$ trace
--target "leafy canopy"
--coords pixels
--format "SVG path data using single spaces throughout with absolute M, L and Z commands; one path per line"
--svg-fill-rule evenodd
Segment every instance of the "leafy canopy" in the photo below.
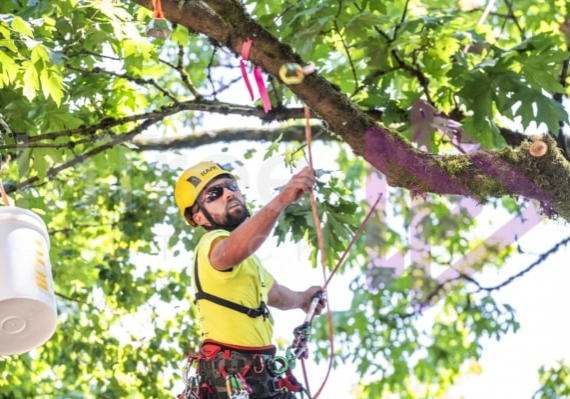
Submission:
M 1 130 L 2 181 L 18 205 L 38 212 L 47 224 L 51 239 L 51 258 L 59 315 L 58 329 L 52 339 L 32 353 L 0 359 L 0 398 L 27 397 L 72 398 L 169 398 L 179 377 L 180 362 L 198 342 L 188 268 L 178 269 L 159 259 L 162 249 L 157 231 L 167 228 L 169 254 L 189 260 L 200 233 L 186 227 L 173 204 L 172 188 L 181 166 L 159 161 L 161 154 L 145 154 L 135 140 L 142 132 L 164 140 L 202 127 L 205 113 L 252 115 L 271 122 L 245 97 L 234 95 L 243 91 L 237 57 L 218 43 L 176 24 L 168 41 L 150 40 L 143 35 L 152 13 L 132 2 L 63 0 L 0 1 L 0 112 L 12 131 Z M 560 68 L 568 59 L 566 36 L 560 33 L 568 10 L 563 0 L 502 2 L 480 23 L 483 7 L 479 2 L 415 1 L 311 1 L 243 2 L 253 19 L 306 60 L 312 60 L 320 72 L 362 110 L 381 114 L 382 122 L 411 139 L 408 111 L 416 99 L 424 98 L 449 115 L 459 114 L 463 127 L 478 142 L 491 149 L 508 145 L 501 128 L 546 129 L 555 136 L 568 115 L 556 95 L 567 96 L 567 79 L 560 79 Z M 341 270 L 363 275 L 352 282 L 353 307 L 333 314 L 338 361 L 354 363 L 362 378 L 360 397 L 441 398 L 467 366 L 480 359 L 483 337 L 499 338 L 519 328 L 512 306 L 495 301 L 492 290 L 473 290 L 469 278 L 442 285 L 425 271 L 425 265 L 412 262 L 400 275 L 387 266 L 370 270 L 370 255 L 405 254 L 414 250 L 415 239 L 430 245 L 423 255 L 434 265 L 447 266 L 474 250 L 483 239 L 475 235 L 476 219 L 462 208 L 460 198 L 427 196 L 423 202 L 413 202 L 407 192 L 393 188 Z M 338 170 L 321 173 L 317 190 L 326 243 L 328 265 L 335 265 L 368 208 L 363 196 L 371 170 L 343 144 L 327 149 L 323 155 L 335 157 Z M 306 241 L 315 248 L 315 227 L 307 201 L 290 207 L 275 230 L 277 241 Z M 232 154 L 237 164 L 276 156 L 293 171 L 304 158 L 301 142 L 285 143 L 275 136 L 272 144 L 253 145 L 242 154 Z M 568 392 L 567 365 L 561 364 L 555 369 L 540 369 L 541 387 L 535 397 L 554 397 Z M 512 247 L 490 246 L 471 268 L 501 268 L 513 253 Z M 297 106 L 299 101 L 276 78 L 268 81 L 273 102 L 279 110 Z M 315 320 L 314 337 L 317 361 L 331 355 L 325 318 Z M 519 214 L 526 204 L 507 197 L 489 204 L 504 214 Z M 441 135 L 433 134 L 427 143 L 431 152 L 450 149 Z M 421 306 L 431 306 L 428 316 L 420 311 Z M 316 264 L 316 248 L 310 258 Z

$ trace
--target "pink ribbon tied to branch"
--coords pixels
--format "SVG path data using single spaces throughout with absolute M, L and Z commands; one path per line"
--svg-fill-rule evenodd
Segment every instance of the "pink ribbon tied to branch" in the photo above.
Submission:
M 243 44 L 242 48 L 240 64 L 241 72 L 252 101 L 254 100 L 254 96 L 252 87 L 249 81 L 246 69 L 246 63 L 249 59 L 249 54 L 251 47 L 253 43 L 251 39 L 248 38 Z M 263 79 L 261 70 L 258 66 L 254 65 L 253 68 L 253 74 L 257 85 L 264 110 L 266 113 L 272 109 L 268 94 Z

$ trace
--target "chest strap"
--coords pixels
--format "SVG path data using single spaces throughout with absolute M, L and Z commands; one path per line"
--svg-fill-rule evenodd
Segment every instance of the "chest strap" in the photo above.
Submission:
M 264 320 L 269 316 L 269 310 L 263 300 L 260 300 L 260 304 L 258 308 L 250 308 L 242 305 L 217 296 L 204 292 L 201 286 L 198 271 L 198 256 L 196 255 L 194 266 L 194 275 L 196 286 L 195 304 L 199 300 L 206 300 L 233 310 L 243 313 L 252 318 L 263 316 Z

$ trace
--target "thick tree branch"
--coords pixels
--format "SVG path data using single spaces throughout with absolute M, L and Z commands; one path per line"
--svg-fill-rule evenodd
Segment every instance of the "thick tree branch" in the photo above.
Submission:
M 56 139 L 64 137 L 84 136 L 91 137 L 95 143 L 95 136 L 103 132 L 108 132 L 110 129 L 130 123 L 150 119 L 163 119 L 181 112 L 190 111 L 217 113 L 228 115 L 252 116 L 262 120 L 271 121 L 286 121 L 304 118 L 304 108 L 279 109 L 271 112 L 270 120 L 261 108 L 244 106 L 223 102 L 211 101 L 203 99 L 197 99 L 192 101 L 180 102 L 169 106 L 165 106 L 158 110 L 128 116 L 121 118 L 105 118 L 98 123 L 90 126 L 83 126 L 78 128 L 52 132 L 31 136 L 25 133 L 13 133 L 14 142 L 0 145 L 0 150 L 11 150 L 36 147 L 48 148 L 71 147 L 67 144 L 53 144 Z M 32 143 L 46 143 L 41 145 Z
M 304 142 L 305 138 L 305 126 L 290 126 L 283 128 L 254 128 L 246 129 L 240 128 L 198 132 L 186 135 L 166 138 L 148 139 L 138 137 L 133 140 L 137 151 L 166 151 L 174 149 L 195 148 L 205 145 L 222 142 L 229 143 L 239 141 L 272 142 L 278 140 L 281 142 Z M 334 140 L 339 140 L 339 137 L 332 134 L 321 126 L 316 125 L 312 127 L 313 139 L 329 141 Z
M 570 165 L 564 157 L 551 136 L 547 135 L 534 139 L 538 144 L 542 143 L 546 152 L 538 155 L 534 152 L 533 141 L 527 140 L 517 149 L 506 148 L 499 151 L 478 151 L 467 154 L 444 156 L 425 153 L 410 147 L 404 140 L 379 128 L 368 131 L 367 160 L 384 172 L 390 185 L 407 188 L 417 192 L 433 192 L 441 194 L 455 194 L 471 197 L 483 202 L 488 198 L 507 196 L 520 196 L 539 200 L 547 212 L 553 210 L 570 222 Z
M 237 0 L 210 0 L 203 2 L 186 2 L 180 7 L 177 1 L 167 0 L 162 3 L 163 13 L 170 20 L 207 36 L 212 40 L 225 46 L 237 56 L 241 53 L 241 47 L 247 38 L 251 38 L 254 42 L 249 54 L 250 60 L 279 81 L 279 68 L 285 63 L 294 62 L 305 64 L 290 46 L 281 43 L 252 19 Z M 316 72 L 306 77 L 303 83 L 289 87 L 303 103 L 309 105 L 314 112 L 327 122 L 331 129 L 345 140 L 357 154 L 364 154 L 364 132 L 376 123 L 364 113 L 344 94 L 339 91 Z M 152 0 L 134 0 L 134 2 L 152 10 Z
M 487 198 L 506 195 L 521 196 L 538 200 L 570 222 L 570 164 L 560 153 L 554 141 L 544 137 L 548 147 L 547 155 L 537 158 L 527 152 L 530 144 L 527 140 L 516 150 L 481 151 L 471 154 L 447 156 L 428 154 L 417 150 L 405 140 L 377 125 L 375 121 L 356 106 L 345 94 L 340 92 L 317 72 L 307 76 L 301 84 L 289 86 L 290 90 L 326 122 L 328 127 L 348 144 L 356 154 L 360 155 L 386 175 L 389 182 L 419 192 L 426 191 L 443 194 L 461 194 L 483 201 Z M 279 80 L 279 67 L 288 62 L 305 63 L 290 47 L 280 42 L 251 18 L 238 0 L 215 0 L 193 1 L 182 3 L 172 0 L 163 0 L 162 7 L 166 18 L 207 36 L 213 41 L 226 47 L 238 56 L 245 40 L 250 38 L 254 41 L 250 53 L 250 60 L 275 78 Z M 151 0 L 132 0 L 147 8 L 152 9 Z

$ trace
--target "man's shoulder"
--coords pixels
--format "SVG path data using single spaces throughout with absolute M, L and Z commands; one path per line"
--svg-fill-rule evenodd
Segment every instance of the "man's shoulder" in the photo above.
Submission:
M 207 232 L 201 237 L 197 246 L 198 247 L 202 246 L 203 245 L 209 245 L 214 241 L 220 238 L 224 238 L 229 236 L 230 232 L 227 231 L 222 229 L 218 229 L 216 230 L 212 230 Z
M 213 230 L 205 233 L 200 239 L 194 250 L 194 256 L 196 261 L 201 264 L 207 261 L 209 264 L 209 254 L 216 242 L 220 241 L 227 237 L 230 233 L 224 230 Z

